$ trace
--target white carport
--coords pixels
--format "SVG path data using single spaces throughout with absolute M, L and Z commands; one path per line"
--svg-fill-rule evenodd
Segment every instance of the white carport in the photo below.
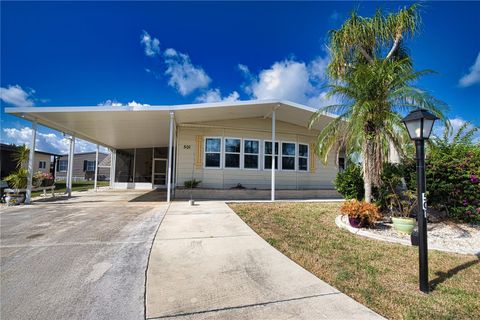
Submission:
M 31 121 L 35 137 L 37 123 L 64 133 L 72 137 L 72 146 L 76 137 L 109 148 L 112 156 L 111 167 L 115 171 L 115 150 L 119 149 L 148 147 L 168 145 L 168 173 L 167 200 L 170 201 L 172 176 L 174 161 L 173 147 L 175 143 L 175 127 L 179 125 L 210 121 L 253 118 L 272 118 L 272 142 L 276 139 L 275 128 L 276 120 L 290 123 L 305 127 L 316 109 L 287 101 L 271 100 L 262 101 L 246 101 L 164 106 L 140 106 L 136 107 L 122 106 L 117 107 L 105 106 L 81 107 L 28 107 L 6 108 L 6 112 Z M 325 114 L 315 125 L 316 130 L 322 128 L 335 116 L 330 114 Z M 271 185 L 271 200 L 275 201 L 275 168 L 272 156 Z M 31 191 L 31 182 L 29 177 L 29 187 Z M 33 140 L 32 150 L 36 145 Z M 31 176 L 33 172 L 29 166 Z

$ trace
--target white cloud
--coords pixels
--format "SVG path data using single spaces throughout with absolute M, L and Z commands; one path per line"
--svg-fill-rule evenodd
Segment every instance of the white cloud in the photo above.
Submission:
M 477 83 L 480 83 L 480 51 L 476 59 L 475 63 L 469 68 L 469 73 L 460 78 L 459 83 L 460 87 L 467 87 L 473 85 Z
M 102 102 L 96 105 L 101 106 L 105 106 L 118 107 L 123 105 L 122 103 L 115 100 L 111 100 L 109 99 L 107 100 Z
M 32 97 L 35 92 L 34 90 L 26 91 L 22 89 L 20 85 L 11 85 L 6 88 L 2 87 L 0 89 L 0 98 L 3 102 L 16 107 L 29 107 L 35 105 Z
M 462 118 L 457 116 L 457 117 L 449 119 L 451 127 L 450 130 L 450 138 L 452 138 L 454 134 L 456 134 L 461 127 L 468 122 Z M 432 136 L 433 135 L 439 137 L 443 137 L 446 128 L 444 125 L 440 125 L 440 123 L 434 125 Z M 474 141 L 480 142 L 480 131 L 478 131 L 474 134 L 473 138 L 473 142 Z M 467 130 L 471 130 L 474 127 L 471 123 L 467 126 Z
M 252 75 L 246 65 L 238 65 L 239 70 L 243 73 L 249 82 L 245 87 L 245 91 L 255 99 L 263 100 L 268 99 L 275 99 L 288 100 L 318 108 L 324 106 L 339 103 L 333 98 L 327 98 L 325 91 L 321 90 L 319 85 L 327 80 L 326 71 L 329 61 L 328 57 L 319 57 L 307 63 L 290 59 L 279 62 L 275 62 L 271 67 L 260 71 L 258 75 Z
M 132 102 L 128 102 L 127 106 L 132 107 L 138 107 L 149 106 L 151 105 L 147 104 L 138 103 L 135 101 L 130 101 Z
M 42 151 L 60 154 L 64 154 L 68 153 L 69 147 L 69 140 L 65 138 L 60 134 L 52 133 L 54 132 L 44 133 L 37 130 L 36 149 L 38 151 Z M 2 142 L 4 143 L 31 146 L 31 138 L 32 130 L 28 127 L 23 127 L 19 129 L 15 128 L 3 128 Z M 96 151 L 96 145 L 80 139 L 76 139 L 75 148 L 75 153 Z
M 193 65 L 188 55 L 177 51 L 171 48 L 170 48 L 165 51 L 164 56 L 167 67 L 165 74 L 169 76 L 168 84 L 173 87 L 183 96 L 185 96 L 200 88 L 207 88 L 211 82 L 211 78 L 207 74 L 201 67 Z
M 134 100 L 129 102 L 126 104 L 113 100 L 108 99 L 108 100 L 105 101 L 98 104 L 96 105 L 101 106 L 108 106 L 115 107 L 126 106 L 133 107 L 150 106 L 150 104 L 144 104 L 134 101 Z
M 140 42 L 144 47 L 144 51 L 146 56 L 153 57 L 160 54 L 160 43 L 158 39 L 157 38 L 153 38 L 144 30 L 140 38 L 141 38 Z
M 229 102 L 238 101 L 239 99 L 239 95 L 237 91 L 235 91 L 231 92 L 228 96 L 224 97 L 222 97 L 220 90 L 220 89 L 216 88 L 218 89 L 211 89 L 205 92 L 201 95 L 196 98 L 196 101 L 205 103 L 218 102 L 225 101 Z
M 305 103 L 307 100 L 307 93 L 310 93 L 313 89 L 309 80 L 309 75 L 307 67 L 305 63 L 292 60 L 286 60 L 274 63 L 269 69 L 262 70 L 246 89 L 257 99 L 261 100 L 270 99 L 291 100 L 296 102 Z

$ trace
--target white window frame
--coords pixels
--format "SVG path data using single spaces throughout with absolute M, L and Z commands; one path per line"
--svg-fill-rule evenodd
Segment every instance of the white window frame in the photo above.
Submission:
M 263 140 L 262 149 L 262 159 L 263 159 L 262 163 L 263 170 L 271 170 L 271 168 L 266 168 L 265 165 L 265 157 L 268 156 L 275 156 L 275 147 L 276 146 L 272 145 L 272 155 L 268 154 L 266 154 L 266 145 L 265 147 L 266 142 L 273 142 L 270 140 Z M 278 149 L 277 162 L 277 168 L 274 170 L 279 171 L 281 166 L 280 162 L 281 148 L 281 141 L 276 140 L 275 143 L 278 143 L 279 148 Z
M 297 167 L 297 163 L 298 149 L 297 143 L 293 141 L 281 141 L 281 145 L 279 147 L 279 158 L 280 163 L 278 165 L 281 169 L 281 171 L 293 172 L 296 171 Z M 283 155 L 283 145 L 284 143 L 293 144 L 295 148 L 294 155 Z M 292 169 L 283 169 L 283 157 L 294 158 L 294 168 Z
M 245 170 L 260 170 L 261 168 L 260 162 L 263 157 L 262 156 L 262 151 L 261 153 L 262 148 L 262 144 L 260 139 L 246 138 L 244 138 L 242 142 L 242 160 L 241 158 L 242 164 L 242 168 Z M 245 156 L 248 155 L 255 155 L 258 157 L 257 160 L 257 168 L 245 168 Z M 256 141 L 258 144 L 258 153 L 246 153 L 245 150 L 245 141 Z
M 95 160 L 87 160 L 87 164 L 86 169 L 87 172 L 95 172 Z M 93 169 L 91 170 L 89 170 L 89 164 L 92 164 L 93 165 Z
M 310 162 L 309 160 L 310 158 L 310 145 L 307 143 L 298 143 L 297 154 L 298 155 L 297 160 L 297 170 L 300 172 L 309 172 L 310 170 L 309 166 Z M 301 170 L 300 168 L 299 161 L 301 158 L 307 160 L 307 169 L 305 170 Z M 307 147 L 307 157 L 303 156 L 300 156 L 300 145 L 303 145 Z
M 68 166 L 68 160 L 62 159 L 63 160 L 58 160 L 58 172 L 67 172 Z M 63 170 L 61 170 L 60 162 L 61 162 L 64 161 L 66 165 L 65 169 Z
M 223 155 L 222 157 L 223 151 L 223 137 L 219 136 L 210 136 L 204 138 L 204 142 L 203 147 L 204 145 L 203 156 L 203 168 L 209 170 L 209 169 L 216 170 L 223 169 Z M 206 166 L 206 154 L 209 153 L 216 153 L 220 154 L 220 159 L 219 166 L 217 167 L 210 167 Z M 207 148 L 206 141 L 209 139 L 219 139 L 220 141 L 220 151 L 218 152 L 207 152 Z
M 40 160 L 39 163 L 39 169 L 46 169 L 46 161 L 44 160 Z
M 229 170 L 239 170 L 243 169 L 243 163 L 242 159 L 243 155 L 243 140 L 242 138 L 234 137 L 224 137 L 223 140 L 223 155 L 220 157 L 224 159 L 223 160 L 222 164 L 224 169 Z M 234 140 L 239 140 L 240 142 L 240 152 L 227 152 L 226 149 L 226 141 L 227 139 Z M 238 154 L 239 156 L 239 167 L 227 167 L 226 164 L 226 157 L 227 153 L 230 154 Z

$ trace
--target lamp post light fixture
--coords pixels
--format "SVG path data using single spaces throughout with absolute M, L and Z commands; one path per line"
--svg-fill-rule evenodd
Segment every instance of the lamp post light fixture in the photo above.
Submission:
M 426 190 L 425 171 L 425 151 L 424 140 L 429 139 L 434 123 L 438 118 L 426 110 L 422 109 L 418 109 L 409 113 L 402 121 L 405 125 L 411 139 L 415 141 L 416 153 L 417 188 L 417 212 L 419 247 L 419 286 L 421 291 L 425 293 L 429 292 L 428 283 L 428 258 L 427 235 L 427 202 L 425 194 Z

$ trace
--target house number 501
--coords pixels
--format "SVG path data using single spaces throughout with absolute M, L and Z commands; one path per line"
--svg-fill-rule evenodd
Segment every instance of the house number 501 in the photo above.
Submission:
M 189 149 L 192 147 L 189 145 L 184 145 L 183 148 L 185 149 Z

